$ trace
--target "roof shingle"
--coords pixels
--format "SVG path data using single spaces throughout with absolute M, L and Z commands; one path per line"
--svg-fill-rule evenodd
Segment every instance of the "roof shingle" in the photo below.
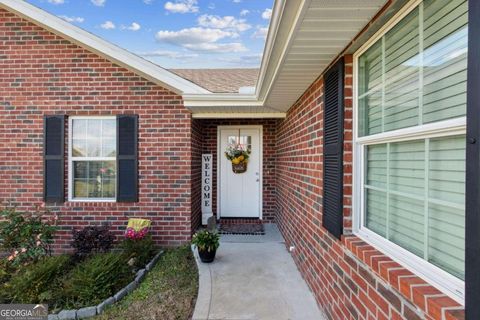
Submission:
M 257 81 L 259 69 L 249 68 L 234 68 L 230 69 L 168 69 L 177 75 L 186 79 L 214 93 L 238 93 L 240 87 L 254 87 Z

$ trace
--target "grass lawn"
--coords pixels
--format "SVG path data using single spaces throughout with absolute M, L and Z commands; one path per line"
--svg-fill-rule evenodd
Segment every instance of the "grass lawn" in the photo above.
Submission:
M 167 249 L 160 259 L 155 267 L 151 270 L 138 288 L 122 300 L 109 308 L 103 314 L 96 317 L 95 320 L 116 319 L 160 319 L 165 320 L 176 319 L 183 320 L 190 319 L 194 308 L 198 290 L 198 273 L 196 263 L 189 246 L 172 249 Z

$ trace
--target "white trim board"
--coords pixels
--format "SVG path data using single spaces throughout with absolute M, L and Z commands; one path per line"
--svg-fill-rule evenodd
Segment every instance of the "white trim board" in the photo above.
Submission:
M 111 61 L 131 70 L 153 82 L 178 94 L 188 93 L 197 94 L 209 94 L 209 91 L 157 65 L 107 41 L 65 21 L 60 18 L 22 0 L 0 0 L 0 6 L 8 11 L 12 12 L 30 21 L 87 49 L 106 58 Z
M 278 119 L 282 119 L 286 117 L 286 113 L 235 113 L 193 113 L 192 116 L 193 119 L 260 119 L 267 118 Z

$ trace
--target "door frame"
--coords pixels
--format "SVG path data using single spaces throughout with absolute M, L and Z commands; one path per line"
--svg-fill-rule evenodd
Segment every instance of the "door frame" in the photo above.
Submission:
M 259 181 L 260 186 L 259 191 L 259 219 L 262 220 L 263 218 L 263 125 L 222 125 L 217 127 L 217 160 L 216 158 L 217 166 L 216 193 L 217 199 L 216 203 L 217 207 L 216 213 L 217 219 L 221 218 L 220 188 L 221 182 L 221 157 L 223 156 L 223 152 L 224 151 L 220 150 L 221 146 L 221 131 L 227 129 L 258 129 L 259 131 Z

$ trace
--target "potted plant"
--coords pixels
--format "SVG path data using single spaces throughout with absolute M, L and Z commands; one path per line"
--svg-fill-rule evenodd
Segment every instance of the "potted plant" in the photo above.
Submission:
M 227 147 L 225 154 L 226 158 L 231 161 L 232 165 L 232 169 L 234 173 L 242 173 L 246 172 L 247 168 L 248 158 L 249 160 L 250 151 L 241 144 L 232 144 Z
M 207 230 L 203 230 L 194 234 L 192 240 L 192 244 L 198 248 L 198 251 L 201 261 L 205 263 L 209 263 L 213 261 L 215 257 L 216 251 L 219 246 L 219 235 L 215 232 L 211 232 Z

